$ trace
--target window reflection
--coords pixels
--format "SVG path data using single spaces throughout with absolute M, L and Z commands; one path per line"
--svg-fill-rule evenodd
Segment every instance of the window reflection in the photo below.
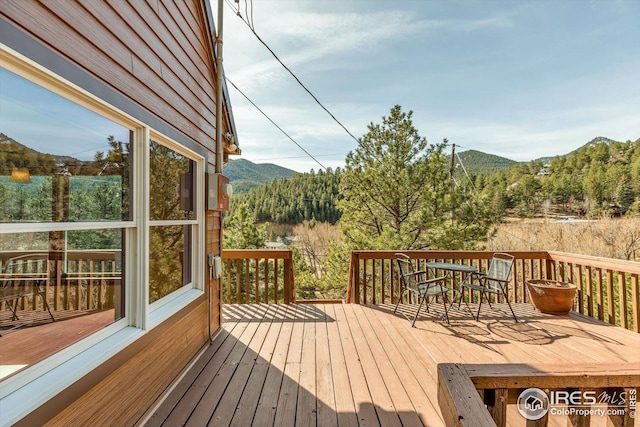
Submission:
M 0 331 L 3 349 L 0 353 L 0 380 L 14 374 L 124 317 L 124 265 L 123 261 L 124 229 L 13 233 L 0 234 Z
M 194 173 L 194 161 L 152 140 L 150 146 L 150 220 L 187 220 L 194 219 L 194 197 L 193 187 Z
M 19 222 L 115 221 L 130 220 L 130 163 L 132 131 L 8 71 L 0 68 L 0 175 L 0 222 L 8 223 Z
M 176 225 L 174 226 L 156 226 L 150 228 L 149 271 L 150 276 L 149 283 L 149 303 L 153 302 L 192 282 L 191 271 L 191 225 Z

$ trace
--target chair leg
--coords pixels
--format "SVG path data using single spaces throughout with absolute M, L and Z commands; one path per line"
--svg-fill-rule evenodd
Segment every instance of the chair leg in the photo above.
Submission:
M 395 314 L 400 303 L 401 302 L 404 291 L 405 290 L 401 288 L 399 296 L 395 307 L 393 313 Z
M 483 295 L 486 299 L 486 295 L 485 292 L 481 292 L 480 294 L 478 308 L 475 318 L 476 321 L 479 321 L 479 316 L 483 299 Z
M 19 320 L 19 318 L 17 315 L 17 311 L 18 299 L 15 299 L 15 301 L 13 307 L 9 301 L 7 304 L 12 313 L 12 317 L 11 319 L 12 321 Z
M 449 324 L 450 324 L 450 320 L 448 314 L 448 306 L 447 308 L 448 303 L 447 298 L 448 300 L 446 293 L 444 293 L 442 294 L 443 302 L 443 306 L 445 311 L 445 315 L 446 323 Z
M 431 302 L 429 298 L 430 297 L 425 296 L 424 298 L 426 301 L 424 302 L 426 302 L 425 306 L 425 310 L 428 314 L 429 310 L 429 306 Z
M 411 325 L 412 327 L 416 327 L 414 326 L 422 306 L 426 298 L 426 296 L 421 298 L 419 296 L 420 302 L 418 309 L 417 308 L 416 313 Z
M 518 323 L 518 320 L 511 305 L 507 296 L 505 292 L 504 294 L 503 294 L 508 305 L 513 316 L 515 323 Z
M 473 312 L 470 307 L 468 301 L 467 303 L 466 298 L 464 301 L 467 309 L 472 316 L 473 318 Z M 470 299 L 472 298 L 472 294 L 470 291 Z M 460 302 L 459 300 L 459 304 L 458 309 L 460 306 L 461 300 Z
M 42 299 L 44 306 L 47 310 L 52 320 L 52 322 L 55 322 L 55 319 L 52 313 L 49 305 L 47 301 L 46 296 L 44 293 L 45 292 L 40 292 L 39 294 Z

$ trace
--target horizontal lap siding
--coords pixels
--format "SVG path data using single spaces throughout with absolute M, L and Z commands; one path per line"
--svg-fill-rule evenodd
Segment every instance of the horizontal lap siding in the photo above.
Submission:
M 46 45 L 78 65 L 211 151 L 215 145 L 215 89 L 212 56 L 203 21 L 204 17 L 197 1 L 127 2 L 122 0 L 98 1 L 85 0 L 78 2 L 51 0 L 40 2 L 20 0 L 3 0 L 0 10 L 5 17 Z
M 207 252 L 216 256 L 221 256 L 221 223 L 220 212 L 214 211 L 208 211 L 206 219 L 207 227 L 207 239 L 206 244 L 207 248 Z M 211 297 L 211 306 L 212 310 L 211 317 L 212 321 L 211 328 L 214 331 L 220 328 L 222 324 L 221 317 L 221 297 L 220 293 L 221 285 L 221 279 L 217 279 L 212 282 Z
M 130 426 L 136 424 L 154 402 L 171 384 L 208 338 L 206 326 L 207 306 L 205 301 L 160 336 L 143 350 L 135 355 L 114 372 L 65 409 L 46 424 L 48 426 Z

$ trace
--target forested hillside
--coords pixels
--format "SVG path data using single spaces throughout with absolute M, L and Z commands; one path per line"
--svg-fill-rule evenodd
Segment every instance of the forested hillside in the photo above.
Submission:
M 268 163 L 261 164 L 257 164 L 245 159 L 240 159 L 236 160 L 232 160 L 224 167 L 224 174 L 229 178 L 235 193 L 246 193 L 250 190 L 258 187 L 264 183 L 272 182 L 275 179 L 288 178 L 296 174 L 295 171 L 276 165 Z
M 468 174 L 481 175 L 489 175 L 499 171 L 508 170 L 517 163 L 516 161 L 495 155 L 489 154 L 474 150 L 467 150 L 456 154 L 456 158 L 454 164 L 456 164 L 456 175 L 462 175 L 463 173 L 459 164 L 462 163 Z
M 598 137 L 567 155 L 548 159 L 546 164 L 541 160 L 522 163 L 472 150 L 458 153 L 473 183 L 472 187 L 467 177 L 457 167 L 456 178 L 460 185 L 469 187 L 469 191 L 479 191 L 487 207 L 497 216 L 514 214 L 521 217 L 554 213 L 569 213 L 589 215 L 595 217 L 620 213 L 640 213 L 640 141 L 616 142 L 606 138 Z M 231 216 L 239 203 L 245 203 L 258 222 L 297 224 L 306 219 L 334 223 L 342 216 L 335 203 L 339 198 L 340 169 L 334 171 L 298 174 L 288 179 L 277 179 L 270 183 L 266 183 L 246 194 L 232 197 Z
M 297 224 L 306 219 L 310 220 L 314 219 L 321 222 L 335 223 L 341 216 L 336 206 L 339 195 L 339 188 L 340 170 L 330 170 L 297 174 L 288 179 L 277 179 L 270 183 L 266 183 L 246 194 L 233 195 L 229 215 L 233 216 L 240 204 L 246 204 L 255 217 L 257 222 L 270 222 L 290 224 Z
M 548 166 L 539 160 L 515 165 L 510 170 L 497 173 L 488 177 L 480 176 L 475 177 L 475 187 L 482 192 L 485 202 L 491 206 L 493 211 L 502 212 L 512 209 L 519 216 L 528 216 L 547 213 L 552 209 L 595 217 L 628 213 L 636 214 L 640 213 L 640 139 L 623 143 L 599 138 L 571 153 L 553 158 Z

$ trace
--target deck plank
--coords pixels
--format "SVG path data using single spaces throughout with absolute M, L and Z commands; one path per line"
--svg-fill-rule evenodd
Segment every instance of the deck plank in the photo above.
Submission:
M 595 365 L 640 362 L 640 335 L 574 313 L 564 316 L 544 315 L 527 306 L 515 306 L 516 313 L 522 322 L 515 323 L 511 317 L 500 310 L 483 310 L 479 322 L 463 311 L 452 310 L 450 324 L 445 323 L 432 313 L 421 313 L 414 329 L 403 316 L 393 313 L 393 306 L 319 305 L 260 305 L 250 306 L 236 305 L 225 306 L 223 329 L 148 420 L 146 426 L 205 425 L 222 425 L 272 427 L 297 425 L 353 427 L 358 426 L 442 426 L 444 422 L 438 404 L 437 367 L 439 363 L 491 364 L 496 363 L 518 363 L 529 366 L 556 364 L 590 363 Z M 507 425 L 515 427 L 527 424 L 512 404 L 507 408 Z M 550 417 L 549 426 L 565 426 L 567 421 L 561 417 Z M 415 307 L 400 307 L 410 313 Z
M 200 387 L 206 387 L 202 396 L 193 410 L 189 415 L 184 425 L 191 426 L 201 427 L 208 424 L 213 412 L 222 398 L 228 384 L 236 369 L 240 363 L 247 349 L 249 343 L 258 329 L 260 322 L 249 322 L 247 326 L 242 333 L 236 340 L 231 342 L 233 346 L 228 355 L 224 355 L 216 360 L 209 364 L 209 368 L 206 376 L 208 381 Z M 183 425 L 179 423 L 172 424 L 168 421 L 166 425 Z
M 281 321 L 282 325 L 276 346 L 269 365 L 267 374 L 256 409 L 252 425 L 255 427 L 269 427 L 273 426 L 275 417 L 279 394 L 276 390 L 280 390 L 283 380 L 289 346 L 292 341 L 293 322 L 283 320 L 290 316 L 294 316 L 298 306 L 288 306 L 282 318 L 276 319 Z M 239 423 L 237 425 L 243 427 L 250 424 Z
M 346 305 L 344 311 L 352 332 L 353 340 L 369 389 L 371 399 L 381 424 L 381 425 L 393 427 L 402 425 L 399 415 L 394 405 L 392 397 L 385 383 L 384 378 L 388 373 L 381 373 L 375 361 L 370 345 L 377 345 L 374 343 L 370 344 L 367 340 L 363 331 L 358 321 L 353 305 Z
M 300 375 L 298 385 L 298 390 L 295 425 L 300 427 L 315 426 L 317 421 L 316 380 L 316 321 L 312 319 L 305 320 L 302 347 L 300 367 Z M 316 310 L 315 306 L 306 305 L 307 313 Z M 322 377 L 317 380 L 322 380 Z
M 328 325 L 332 323 L 332 319 L 328 317 L 325 310 L 318 306 L 319 315 L 316 324 L 315 369 L 315 373 L 317 381 L 316 390 L 317 404 L 317 425 L 325 427 L 337 427 L 338 425 L 335 389 L 332 372 L 333 370 L 330 351 Z M 337 364 L 339 364 L 339 355 L 335 354 Z
M 294 322 L 290 345 L 288 349 L 283 378 L 276 407 L 274 426 L 294 426 L 295 422 L 298 392 L 298 387 L 300 376 L 303 336 L 305 323 L 306 312 L 307 306 L 298 307 L 297 314 L 302 314 L 302 318 Z
M 371 327 L 380 335 L 380 342 L 384 343 L 388 353 L 394 360 L 394 366 L 398 366 L 396 371 L 402 383 L 411 397 L 418 415 L 426 426 L 444 426 L 443 421 L 438 410 L 436 378 L 430 377 L 428 370 L 424 369 L 424 365 L 412 346 L 408 345 L 403 334 L 391 327 L 390 323 L 386 321 L 386 317 L 378 316 L 375 310 L 363 310 L 363 314 L 367 317 Z M 431 386 L 426 389 L 425 386 Z
M 340 306 L 335 306 L 335 317 L 338 328 L 340 338 L 342 343 L 344 360 L 352 387 L 353 400 L 357 413 L 357 415 L 360 426 L 381 426 L 376 413 L 363 368 L 356 348 L 356 344 L 347 319 L 344 307 Z

